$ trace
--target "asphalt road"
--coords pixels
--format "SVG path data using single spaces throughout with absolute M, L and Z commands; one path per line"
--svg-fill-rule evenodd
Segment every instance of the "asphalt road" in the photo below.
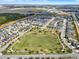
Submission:
M 45 55 L 38 54 L 34 55 L 4 55 L 0 58 L 5 59 L 8 57 L 12 59 L 24 58 L 22 59 L 27 58 L 32 58 L 30 57 L 34 58 L 38 57 L 39 58 L 48 58 L 46 57 L 53 58 L 58 58 L 63 57 L 61 58 L 65 57 L 68 58 L 66 57 L 71 57 L 75 59 L 79 59 L 79 54 L 51 54 Z

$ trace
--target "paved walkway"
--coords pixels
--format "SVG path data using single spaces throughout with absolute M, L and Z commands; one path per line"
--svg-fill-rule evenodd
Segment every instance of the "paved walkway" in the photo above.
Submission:
M 47 21 L 46 24 L 43 25 L 42 29 L 45 29 L 50 23 L 51 22 L 55 19 L 54 16 L 53 18 Z
M 79 59 L 79 54 L 49 54 L 45 55 L 39 54 L 35 54 L 37 55 L 4 55 L 0 58 L 5 59 L 8 57 L 10 57 L 12 59 L 16 59 L 20 58 L 20 57 L 24 59 L 25 58 L 30 58 L 30 57 L 34 58 L 38 57 L 39 58 L 48 58 L 46 57 L 53 58 L 58 58 L 63 57 L 61 58 L 65 57 L 63 58 L 67 57 L 65 58 L 70 57 L 71 57 L 75 59 L 78 58 Z

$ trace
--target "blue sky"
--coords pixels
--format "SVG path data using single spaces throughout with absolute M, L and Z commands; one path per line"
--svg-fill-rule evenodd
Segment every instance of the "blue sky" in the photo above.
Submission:
M 51 5 L 56 4 L 79 4 L 79 0 L 0 0 L 0 4 L 53 4 Z

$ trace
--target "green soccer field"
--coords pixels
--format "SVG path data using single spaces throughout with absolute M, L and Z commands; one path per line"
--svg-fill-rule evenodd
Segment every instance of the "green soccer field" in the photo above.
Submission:
M 58 37 L 55 32 L 49 32 L 48 30 L 44 31 L 46 30 L 42 30 L 32 29 L 30 32 L 26 33 L 20 38 L 11 46 L 7 49 L 6 54 L 37 54 L 41 53 L 42 54 L 54 53 L 69 53 L 67 51 L 70 49 L 65 49 L 64 52 L 61 50 L 63 50 L 62 46 L 59 41 Z

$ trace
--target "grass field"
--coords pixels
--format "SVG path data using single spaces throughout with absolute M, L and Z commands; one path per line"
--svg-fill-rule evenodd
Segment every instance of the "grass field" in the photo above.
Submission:
M 4 24 L 11 21 L 16 21 L 14 20 L 20 19 L 25 17 L 25 15 L 16 13 L 3 13 L 1 14 L 0 15 L 0 25 Z
M 62 52 L 63 49 L 56 34 L 54 33 L 56 32 L 51 32 L 47 30 L 33 29 L 29 32 L 24 34 L 24 36 L 23 36 L 16 41 L 18 42 L 16 42 L 11 46 L 7 49 L 5 54 L 37 54 L 42 53 L 40 54 L 45 54 L 54 53 L 52 54 L 57 53 L 68 53 L 68 51 L 71 50 L 67 48 L 63 51 Z
M 6 22 L 6 18 L 2 16 L 0 18 L 0 24 L 2 24 Z

